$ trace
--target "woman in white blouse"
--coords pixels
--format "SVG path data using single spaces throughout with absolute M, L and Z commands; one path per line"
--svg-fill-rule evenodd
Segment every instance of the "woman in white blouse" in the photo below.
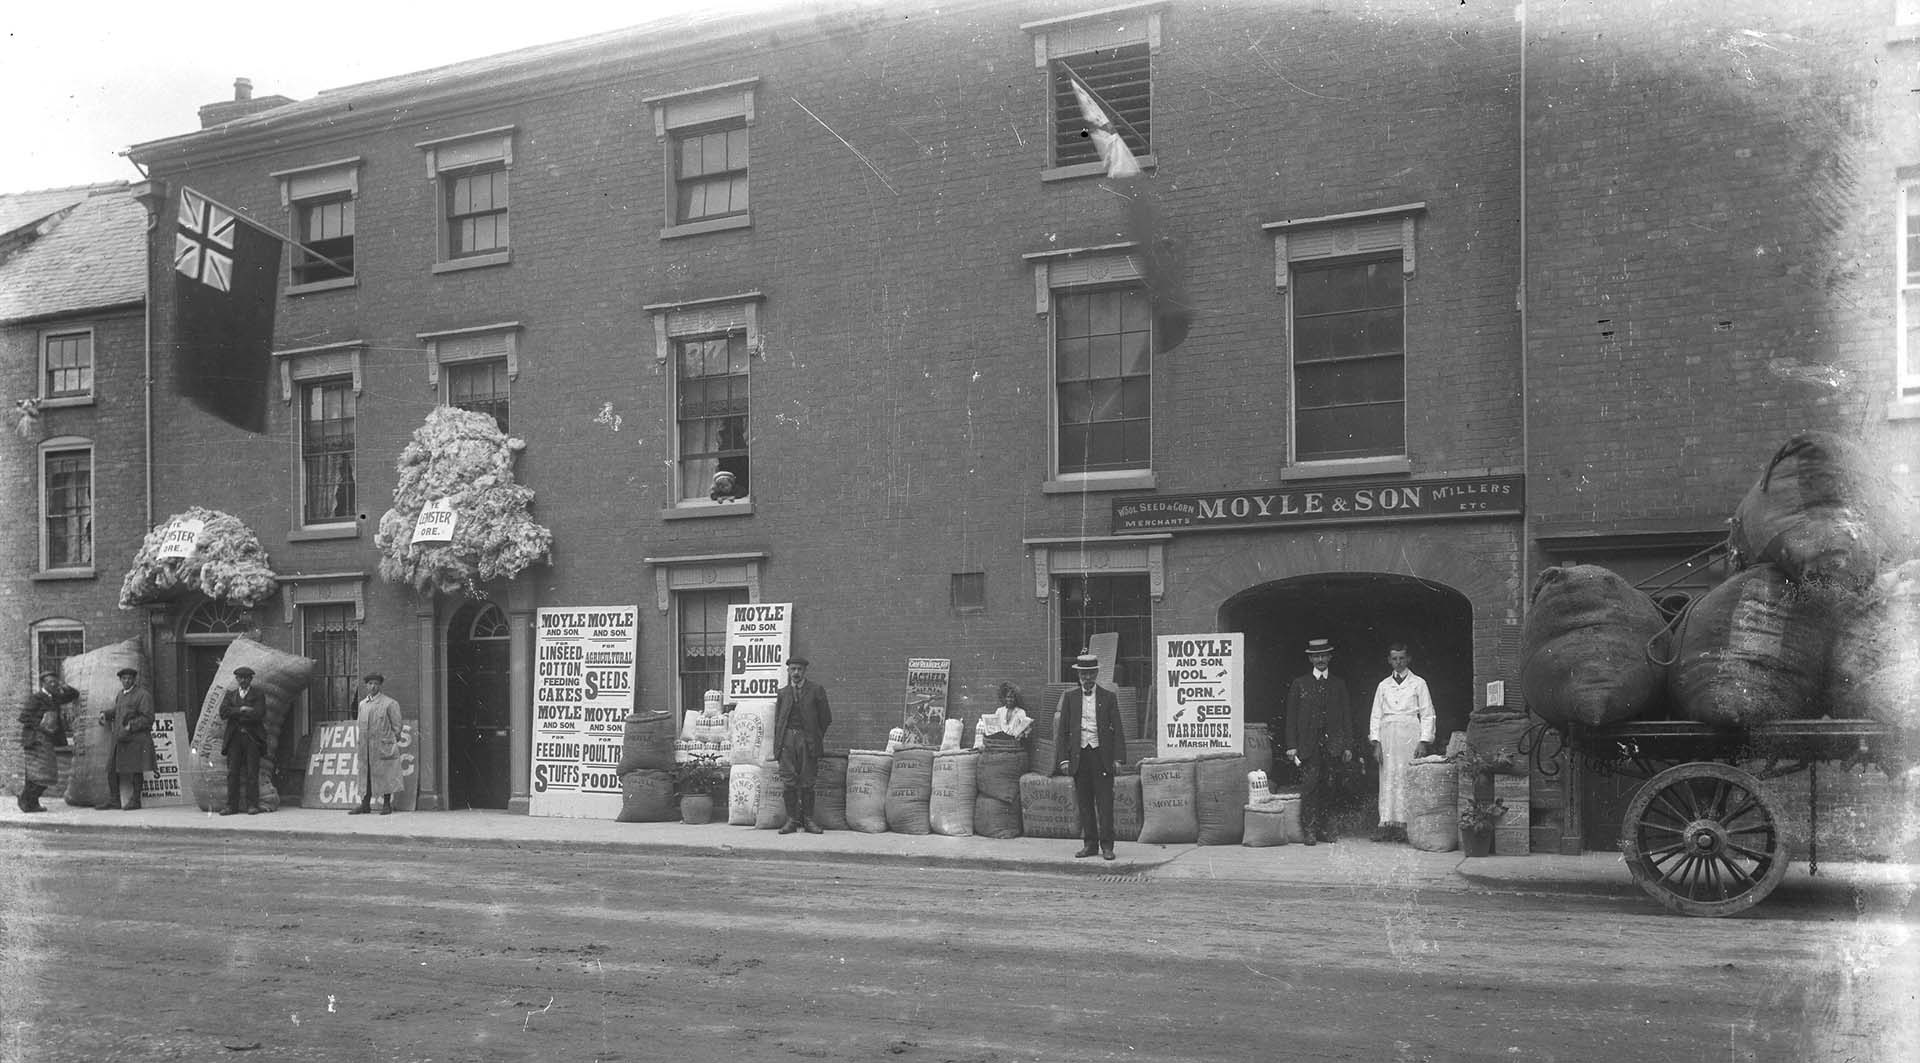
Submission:
M 992 711 L 981 715 L 976 723 L 974 748 L 983 749 L 988 735 L 1006 735 L 1024 744 L 1028 741 L 1034 721 L 1023 710 L 1020 689 L 1012 682 L 1003 682 L 998 689 L 999 707 Z

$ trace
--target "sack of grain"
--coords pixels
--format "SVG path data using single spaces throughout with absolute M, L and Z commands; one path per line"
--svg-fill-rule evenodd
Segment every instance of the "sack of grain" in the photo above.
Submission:
M 1069 777 L 1027 772 L 1020 780 L 1020 797 L 1023 832 L 1026 837 L 1066 839 L 1080 838 L 1079 815 L 1073 779 Z
M 674 762 L 674 744 L 673 713 L 668 711 L 630 713 L 625 722 L 622 756 L 616 774 L 623 775 L 638 769 L 670 770 Z
M 1269 847 L 1283 845 L 1299 840 L 1298 800 L 1277 799 L 1255 805 L 1246 805 L 1243 811 L 1244 821 L 1242 845 L 1248 847 Z
M 815 802 L 812 821 L 824 830 L 850 830 L 846 816 L 846 794 L 847 756 L 845 752 L 828 752 L 819 759 L 816 773 Z
M 1201 845 L 1236 845 L 1240 843 L 1244 828 L 1244 809 L 1247 802 L 1245 758 L 1238 753 L 1202 753 L 1194 762 L 1194 811 L 1196 826 L 1196 842 Z
M 1138 842 L 1150 844 L 1191 844 L 1197 840 L 1199 828 L 1195 811 L 1195 760 L 1188 758 L 1146 758 L 1140 762 L 1143 812 L 1143 821 Z
M 674 801 L 673 771 L 658 769 L 636 769 L 621 775 L 622 805 L 616 819 L 623 823 L 672 821 L 679 817 Z
M 759 764 L 733 764 L 729 771 L 727 823 L 731 825 L 753 827 L 757 823 L 762 770 Z
M 1760 723 L 1816 716 L 1825 673 L 1832 597 L 1821 591 L 1791 583 L 1778 565 L 1762 564 L 1742 570 L 1693 603 L 1682 620 L 1675 641 L 1675 659 L 1668 672 L 1671 701 L 1685 718 L 1721 727 L 1740 728 Z
M 887 833 L 887 798 L 893 755 L 883 750 L 856 750 L 849 750 L 846 780 L 846 816 L 850 830 L 868 833 Z
M 1920 560 L 1913 559 L 1883 573 L 1868 589 L 1847 599 L 1835 613 L 1827 684 L 1829 712 L 1837 718 L 1878 720 L 1897 729 L 1909 754 L 1920 749 Z
M 238 638 L 228 645 L 215 678 L 204 696 L 192 746 L 194 766 L 188 781 L 196 787 L 193 798 L 202 811 L 216 811 L 226 806 L 226 759 L 222 752 L 226 722 L 218 716 L 225 693 L 234 686 L 233 670 L 243 666 L 254 669 L 253 686 L 265 694 L 267 709 L 264 724 L 267 742 L 261 758 L 259 789 L 262 807 L 271 811 L 280 807 L 280 797 L 272 781 L 277 762 L 282 727 L 291 706 L 306 689 L 318 662 L 269 647 L 249 639 Z
M 1114 779 L 1115 838 L 1120 841 L 1137 841 L 1143 822 L 1143 792 L 1140 768 L 1137 764 L 1119 767 Z
M 728 715 L 730 744 L 728 755 L 732 764 L 758 764 L 777 759 L 773 729 L 775 718 L 775 701 L 763 699 L 755 699 L 738 703 Z
M 1875 473 L 1863 449 L 1832 433 L 1804 432 L 1793 437 L 1778 449 L 1739 504 L 1731 521 L 1728 544 L 1736 566 L 1776 563 L 1790 579 L 1858 588 L 1873 579 L 1889 549 L 1888 538 L 1901 539 L 1900 521 L 1890 503 L 1896 493 Z
M 1546 568 L 1536 580 L 1522 630 L 1520 685 L 1528 710 L 1552 723 L 1601 726 L 1646 715 L 1665 693 L 1666 620 L 1652 598 L 1609 569 L 1594 564 Z
M 991 737 L 981 754 L 976 773 L 977 786 L 974 817 L 974 831 L 977 836 L 999 839 L 1018 838 L 1022 833 L 1020 778 L 1027 772 L 1028 751 L 1016 742 L 996 744 Z
M 932 773 L 932 787 L 929 805 L 929 824 L 933 833 L 945 836 L 963 837 L 972 835 L 977 788 L 977 769 L 979 750 L 942 750 L 934 759 Z
M 888 780 L 884 812 L 888 832 L 905 834 L 927 834 L 931 832 L 930 817 L 933 765 L 937 751 L 934 747 L 922 745 L 906 745 L 895 750 Z
M 62 708 L 68 722 L 71 751 L 70 771 L 63 797 L 70 806 L 96 807 L 108 798 L 107 766 L 113 752 L 114 741 L 110 728 L 100 723 L 101 713 L 110 711 L 121 688 L 116 672 L 123 667 L 133 667 L 144 677 L 151 676 L 139 639 L 132 638 L 65 659 L 61 669 L 63 683 L 78 692 L 78 699 Z M 221 785 L 224 791 L 224 765 Z
M 1406 833 L 1411 846 L 1422 851 L 1445 852 L 1458 848 L 1458 765 L 1450 762 L 1416 762 L 1407 767 L 1407 814 Z
M 760 782 L 754 828 L 766 830 L 778 830 L 786 825 L 788 818 L 785 802 L 785 786 L 777 762 L 770 761 L 760 764 Z

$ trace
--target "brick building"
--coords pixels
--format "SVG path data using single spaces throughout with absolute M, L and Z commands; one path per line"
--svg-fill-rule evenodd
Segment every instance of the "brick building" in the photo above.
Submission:
M 0 687 L 11 701 L 23 696 L 43 670 L 57 671 L 65 658 L 143 633 L 142 618 L 117 608 L 121 578 L 147 527 L 145 212 L 126 182 L 0 195 L 0 396 L 5 398 L 6 423 L 0 439 L 0 620 L 6 651 L 0 654 Z M 10 740 L 0 750 L 0 771 L 9 790 L 19 788 L 18 743 Z
M 835 698 L 834 745 L 878 746 L 898 718 L 908 656 L 952 658 L 952 712 L 971 719 L 1007 678 L 1035 692 L 1099 631 L 1119 633 L 1118 681 L 1148 687 L 1155 634 L 1240 630 L 1248 637 L 1248 718 L 1269 719 L 1310 635 L 1333 637 L 1354 690 L 1371 690 L 1391 641 L 1410 641 L 1450 732 L 1513 670 L 1526 589 L 1541 565 L 1583 559 L 1649 571 L 1710 541 L 1773 446 L 1805 426 L 1861 430 L 1896 464 L 1919 396 L 1895 335 L 1897 166 L 1872 68 L 1902 54 L 1887 13 L 1532 4 L 1527 12 L 1417 3 L 1357 15 L 1299 5 L 1085 4 L 1039 0 L 642 27 L 322 93 L 137 146 L 132 157 L 170 191 L 188 186 L 310 246 L 290 253 L 281 281 L 268 432 L 252 436 L 184 408 L 156 420 L 158 511 L 205 505 L 237 514 L 262 535 L 285 582 L 279 599 L 223 623 L 324 661 L 300 724 L 351 713 L 350 678 L 375 667 L 423 718 L 423 806 L 526 806 L 532 615 L 539 606 L 640 605 L 640 707 L 695 705 L 719 668 L 718 619 L 732 601 L 797 602 L 794 643 Z M 527 444 L 516 471 L 556 539 L 552 560 L 473 601 L 418 597 L 379 579 L 372 533 L 390 502 L 397 453 L 436 402 L 489 411 Z M 193 699 L 218 651 L 199 603 L 155 614 L 155 658 L 172 698 Z M 1068 69 L 1108 100 L 1147 177 L 1110 181 L 1082 133 Z M 170 214 L 153 237 L 155 284 L 170 272 Z M 1125 220 L 1129 195 L 1158 206 L 1152 232 Z M 739 498 L 707 497 L 718 470 L 736 473 Z

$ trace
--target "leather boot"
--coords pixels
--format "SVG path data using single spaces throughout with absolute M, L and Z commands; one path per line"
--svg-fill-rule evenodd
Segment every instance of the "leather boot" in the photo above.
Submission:
M 124 810 L 131 811 L 140 810 L 142 806 L 140 791 L 141 781 L 140 776 L 133 776 L 129 779 L 132 795 L 123 805 Z
M 383 795 L 382 806 L 379 815 L 388 815 L 392 813 L 392 794 Z
M 107 798 L 95 807 L 99 810 L 120 810 L 122 806 L 119 796 L 119 778 L 117 774 L 110 774 L 107 783 Z
M 794 790 L 783 790 L 783 802 L 786 813 L 786 820 L 777 833 L 784 835 L 793 833 L 800 829 L 799 794 Z
M 362 815 L 371 813 L 371 793 L 364 793 L 359 804 L 348 812 L 349 815 Z
M 49 811 L 37 801 L 39 797 L 48 788 L 44 784 L 33 783 L 26 783 L 18 798 L 18 804 L 23 812 L 32 813 L 43 813 Z
M 814 817 L 815 791 L 811 789 L 806 789 L 801 792 L 801 817 L 804 830 L 808 833 L 818 835 L 823 833 L 823 829 L 817 823 Z

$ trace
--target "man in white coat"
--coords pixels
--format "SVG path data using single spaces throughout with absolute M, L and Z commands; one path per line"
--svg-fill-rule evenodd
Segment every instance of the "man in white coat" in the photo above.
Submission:
M 1379 683 L 1372 704 L 1368 735 L 1379 771 L 1378 809 L 1380 822 L 1371 837 L 1375 841 L 1406 841 L 1408 768 L 1416 757 L 1425 756 L 1435 737 L 1435 710 L 1426 681 L 1410 671 L 1411 655 L 1406 644 L 1398 641 L 1389 648 L 1390 675 Z

